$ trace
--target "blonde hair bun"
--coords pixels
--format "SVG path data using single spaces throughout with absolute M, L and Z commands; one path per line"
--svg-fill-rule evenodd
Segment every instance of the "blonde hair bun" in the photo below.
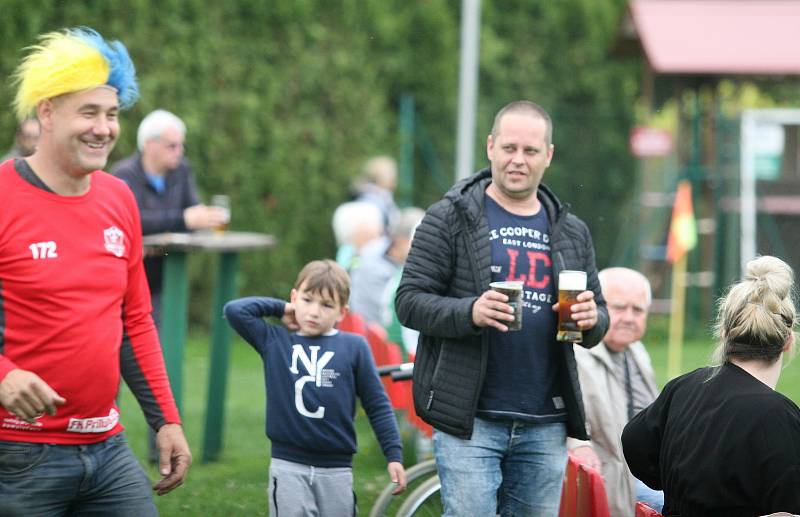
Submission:
M 720 340 L 720 344 L 715 352 L 715 359 L 719 364 L 734 358 L 745 360 L 757 359 L 772 362 L 779 358 L 786 342 L 793 330 L 796 318 L 796 311 L 792 297 L 794 282 L 794 275 L 790 266 L 775 256 L 761 256 L 748 262 L 745 274 L 741 281 L 733 285 L 724 297 L 720 300 L 716 324 L 716 334 Z

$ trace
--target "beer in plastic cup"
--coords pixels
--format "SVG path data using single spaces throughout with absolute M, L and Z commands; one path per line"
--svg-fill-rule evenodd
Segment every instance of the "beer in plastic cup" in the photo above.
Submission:
M 213 229 L 218 234 L 224 233 L 227 229 L 228 224 L 230 220 L 230 200 L 229 196 L 225 195 L 218 194 L 211 197 L 210 205 L 222 209 L 225 213 L 225 222 L 221 225 Z
M 523 281 L 504 281 L 500 282 L 494 282 L 490 283 L 490 288 L 509 297 L 507 302 L 514 310 L 514 321 L 503 321 L 510 331 L 517 331 L 522 329 L 522 315 L 523 305 L 522 301 Z
M 558 290 L 558 301 L 559 305 L 558 316 L 558 324 L 557 341 L 582 342 L 582 333 L 576 322 L 572 318 L 571 307 L 578 302 L 577 297 L 580 293 L 586 290 L 587 280 L 586 273 L 582 271 L 564 270 L 559 272 Z

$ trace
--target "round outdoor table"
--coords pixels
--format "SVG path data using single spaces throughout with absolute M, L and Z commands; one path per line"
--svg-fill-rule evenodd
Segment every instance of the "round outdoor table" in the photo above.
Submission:
M 276 244 L 276 239 L 270 235 L 246 232 L 219 232 L 203 231 L 190 233 L 163 233 L 144 236 L 143 243 L 146 249 L 164 254 L 163 284 L 162 288 L 160 338 L 166 366 L 175 400 L 180 409 L 182 401 L 182 378 L 183 360 L 188 324 L 188 290 L 187 255 L 194 251 L 215 252 L 220 254 L 214 291 L 211 318 L 211 338 L 209 360 L 208 392 L 202 458 L 203 462 L 216 461 L 222 446 L 222 435 L 231 335 L 230 328 L 224 320 L 223 305 L 236 296 L 236 279 L 238 268 L 238 253 L 244 251 L 271 248 Z

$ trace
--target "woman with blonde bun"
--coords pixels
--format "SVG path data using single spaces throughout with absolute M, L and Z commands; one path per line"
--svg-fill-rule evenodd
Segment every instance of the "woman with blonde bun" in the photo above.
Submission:
M 800 514 L 800 407 L 776 390 L 785 356 L 792 355 L 795 342 L 796 309 L 792 299 L 794 280 L 792 269 L 779 258 L 764 255 L 749 262 L 745 276 L 731 287 L 719 303 L 716 328 L 719 344 L 714 354 L 715 365 L 699 369 L 670 381 L 655 402 L 631 420 L 622 435 L 624 453 L 632 473 L 652 488 L 665 490 L 664 516 L 688 517 L 702 516 L 751 517 L 782 511 Z

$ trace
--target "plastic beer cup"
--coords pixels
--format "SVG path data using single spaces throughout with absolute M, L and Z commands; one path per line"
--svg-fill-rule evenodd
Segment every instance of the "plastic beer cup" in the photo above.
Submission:
M 504 281 L 502 282 L 494 282 L 490 283 L 490 288 L 495 291 L 499 292 L 509 297 L 507 302 L 514 310 L 514 320 L 502 322 L 508 327 L 509 331 L 517 331 L 522 329 L 522 315 L 523 305 L 522 301 L 523 281 Z
M 228 224 L 230 220 L 230 198 L 226 195 L 218 194 L 211 197 L 210 205 L 219 208 L 223 210 L 225 214 L 225 222 L 221 225 L 215 228 L 214 229 L 215 233 L 220 234 L 224 233 L 227 229 Z

